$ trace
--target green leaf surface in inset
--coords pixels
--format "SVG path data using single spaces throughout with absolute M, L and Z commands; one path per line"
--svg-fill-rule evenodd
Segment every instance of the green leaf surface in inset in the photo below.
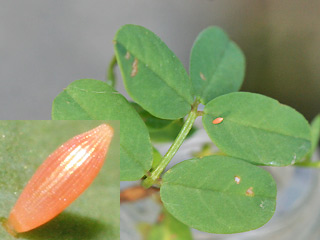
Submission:
M 140 116 L 145 123 L 149 130 L 150 131 L 154 130 L 158 130 L 164 128 L 176 120 L 171 120 L 161 119 L 156 117 L 152 115 L 141 107 L 137 103 L 131 102 L 132 107 L 133 106 Z
M 224 31 L 217 27 L 209 27 L 200 33 L 195 42 L 192 49 L 190 59 L 190 75 L 194 89 L 195 95 L 199 97 L 202 103 L 205 104 L 216 97 L 221 95 L 239 90 L 243 82 L 245 71 L 245 58 L 240 48 L 232 41 L 229 38 Z
M 160 191 L 162 201 L 166 209 L 177 219 L 187 225 L 201 231 L 224 234 L 242 232 L 252 230 L 260 227 L 270 220 L 274 213 L 276 205 L 276 185 L 271 175 L 266 171 L 261 168 L 236 158 L 221 156 L 210 156 L 200 159 L 193 159 L 184 161 L 176 165 L 165 173 Z
M 106 83 L 101 81 L 89 79 L 83 79 L 72 83 L 61 93 L 57 96 L 53 103 L 52 118 L 56 120 L 68 120 L 72 119 L 83 120 L 120 120 L 121 127 L 120 130 L 121 174 L 121 181 L 139 180 L 151 167 L 152 161 L 152 151 L 151 144 L 147 128 L 138 114 L 128 101 L 119 93 Z
M 119 121 L 0 121 L 0 219 L 8 218 L 10 212 L 17 200 L 24 187 L 38 168 L 53 151 L 65 142 L 76 135 L 80 134 L 93 128 L 103 123 L 108 123 L 114 128 L 114 136 L 110 145 L 106 160 L 102 168 L 97 177 L 85 192 L 80 195 L 69 207 L 58 216 L 44 225 L 29 232 L 18 235 L 18 239 L 12 236 L 0 225 L 0 240 L 49 240 L 113 240 L 120 239 L 120 215 L 119 193 L 120 170 L 120 151 L 119 147 L 120 143 L 120 126 Z
M 223 95 L 211 101 L 206 105 L 204 110 L 205 114 L 202 120 L 205 128 L 208 134 L 212 140 L 220 150 L 230 156 L 236 157 L 260 165 L 285 166 L 293 164 L 301 160 L 310 150 L 310 127 L 306 119 L 299 113 L 291 107 L 281 104 L 277 101 L 271 98 L 258 94 L 241 92 Z M 212 121 L 220 116 L 224 120 L 218 124 L 213 124 Z
M 159 223 L 155 225 L 151 228 L 147 238 L 147 240 L 191 240 L 193 239 L 191 233 L 190 228 L 176 219 L 169 213 L 166 211 L 164 211 L 163 216 L 163 220 Z
M 135 25 L 125 25 L 118 30 L 114 39 L 115 43 L 115 51 L 117 59 L 127 91 L 132 98 L 136 102 L 153 115 L 160 118 L 167 119 L 176 119 L 181 118 L 188 114 L 191 109 L 191 104 L 193 103 L 192 86 L 188 75 L 181 62 L 169 48 L 165 44 L 161 39 L 152 32 L 143 27 Z

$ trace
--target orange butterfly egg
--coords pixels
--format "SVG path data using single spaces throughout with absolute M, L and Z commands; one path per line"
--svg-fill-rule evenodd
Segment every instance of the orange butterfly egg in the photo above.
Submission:
M 94 180 L 101 168 L 105 159 L 113 134 L 113 128 L 106 124 L 102 124 L 94 129 L 74 137 L 62 145 L 49 156 L 37 170 L 24 189 L 15 205 L 11 211 L 8 221 L 4 224 L 8 232 L 25 232 L 44 224 L 59 214 L 79 196 Z
M 219 118 L 215 118 L 212 122 L 214 124 L 218 124 L 222 122 L 223 120 L 223 118 L 221 117 L 217 117 Z

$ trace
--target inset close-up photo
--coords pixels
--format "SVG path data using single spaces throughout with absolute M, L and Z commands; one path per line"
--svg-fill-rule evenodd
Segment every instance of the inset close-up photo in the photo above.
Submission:
M 4 240 L 15 239 L 73 239 L 78 240 L 119 239 L 119 185 L 120 167 L 119 134 L 120 126 L 119 121 L 54 121 L 50 120 L 44 121 L 8 121 L 0 121 L 0 158 L 1 162 L 0 177 L 0 194 L 1 198 L 0 209 L 0 238 Z

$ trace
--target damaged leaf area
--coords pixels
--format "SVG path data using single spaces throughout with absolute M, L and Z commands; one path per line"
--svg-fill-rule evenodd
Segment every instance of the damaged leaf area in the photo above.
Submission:
M 268 172 L 261 168 L 245 162 L 239 159 L 225 156 L 210 156 L 200 159 L 193 159 L 184 161 L 174 166 L 170 172 L 165 173 L 161 189 L 161 198 L 166 209 L 177 219 L 187 225 L 201 231 L 223 234 L 242 232 L 252 230 L 260 227 L 270 220 L 275 210 L 276 204 L 276 184 L 273 178 Z
M 159 118 L 175 120 L 184 117 L 190 111 L 193 101 L 192 86 L 188 75 L 181 62 L 159 37 L 144 27 L 129 24 L 120 28 L 115 37 L 115 43 L 114 47 L 117 59 L 127 92 L 133 100 L 154 116 Z
M 135 58 L 132 65 L 132 68 L 130 76 L 133 77 L 135 77 L 137 75 L 138 71 L 138 60 L 139 59 Z

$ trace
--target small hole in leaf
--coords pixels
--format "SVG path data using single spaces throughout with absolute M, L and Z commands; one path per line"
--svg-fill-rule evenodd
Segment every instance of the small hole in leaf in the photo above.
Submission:
M 238 184 L 240 184 L 241 178 L 239 176 L 235 176 L 234 179 L 234 181 Z

